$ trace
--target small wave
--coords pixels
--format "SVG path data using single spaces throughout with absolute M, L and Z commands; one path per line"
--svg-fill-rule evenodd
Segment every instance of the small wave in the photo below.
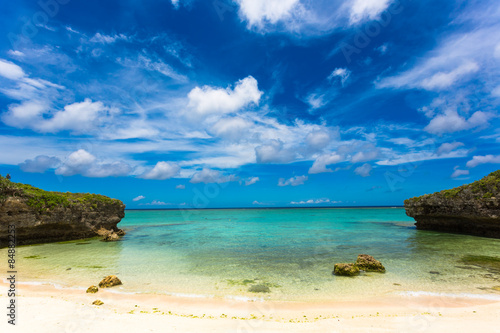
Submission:
M 406 292 L 402 292 L 398 295 L 417 297 L 422 296 L 437 296 L 444 297 L 463 298 L 480 299 L 500 301 L 500 296 L 492 294 L 483 294 L 461 293 L 442 293 L 436 292 L 416 291 L 410 291 Z

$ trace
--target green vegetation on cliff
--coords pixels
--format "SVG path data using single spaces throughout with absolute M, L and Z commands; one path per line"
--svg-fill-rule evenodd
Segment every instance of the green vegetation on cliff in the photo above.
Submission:
M 9 197 L 14 197 L 23 198 L 28 206 L 33 208 L 40 213 L 55 207 L 57 206 L 68 207 L 75 205 L 82 204 L 91 208 L 92 209 L 96 209 L 103 204 L 116 204 L 121 205 L 121 201 L 107 197 L 102 195 L 86 193 L 78 193 L 45 191 L 27 184 L 15 183 L 4 177 L 0 176 L 0 205 Z
M 452 199 L 458 197 L 462 195 L 470 195 L 475 199 L 488 199 L 494 197 L 495 193 L 499 193 L 500 189 L 500 170 L 498 170 L 493 172 L 479 180 L 472 183 L 463 185 L 452 189 L 445 190 L 432 194 L 428 194 L 421 196 L 405 200 L 405 204 L 409 204 L 411 201 L 418 202 L 423 199 L 428 198 L 430 195 L 435 196 L 440 196 L 446 199 Z

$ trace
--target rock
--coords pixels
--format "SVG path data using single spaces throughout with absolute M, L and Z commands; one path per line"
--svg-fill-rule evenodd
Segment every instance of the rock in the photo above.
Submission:
M 107 288 L 118 285 L 121 285 L 122 283 L 118 277 L 114 275 L 111 275 L 106 277 L 99 283 L 99 287 L 103 288 Z
M 338 263 L 334 265 L 334 269 L 333 273 L 334 275 L 347 276 L 354 276 L 359 274 L 360 270 L 354 263 Z
M 96 300 L 91 304 L 99 306 L 105 304 L 100 300 Z
M 499 169 L 478 181 L 452 189 L 424 195 L 405 200 L 404 204 L 407 215 L 415 219 L 417 229 L 469 234 L 473 235 L 496 238 L 500 238 L 500 171 Z
M 117 235 L 121 237 L 125 235 L 126 234 L 124 230 L 120 229 L 119 228 L 116 232 Z
M 492 289 L 496 291 L 500 291 L 500 286 L 493 286 Z
M 437 271 L 429 271 L 430 275 L 431 274 L 439 275 L 441 273 Z
M 378 272 L 385 273 L 385 268 L 380 261 L 377 260 L 373 257 L 369 255 L 365 254 L 359 254 L 357 260 L 355 264 L 360 270 L 363 270 L 367 272 Z
M 109 233 L 103 238 L 103 241 L 107 242 L 112 241 L 116 241 L 120 239 L 120 236 L 119 238 L 118 234 L 113 231 Z
M 248 290 L 249 292 L 260 293 L 268 293 L 270 292 L 270 288 L 267 286 L 263 284 L 260 284 L 256 285 L 252 285 Z
M 16 239 L 17 245 L 64 241 L 88 238 L 96 235 L 95 230 L 104 229 L 118 231 L 117 225 L 124 216 L 125 205 L 121 201 L 100 195 L 87 193 L 51 192 L 27 185 L 12 182 L 0 176 L 0 248 L 8 245 L 8 226 L 13 224 L 16 228 Z
M 98 287 L 96 286 L 90 286 L 86 291 L 86 293 L 97 293 L 98 291 Z

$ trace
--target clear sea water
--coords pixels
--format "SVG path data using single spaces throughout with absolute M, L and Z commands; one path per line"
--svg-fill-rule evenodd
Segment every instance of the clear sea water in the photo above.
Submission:
M 121 241 L 107 243 L 96 239 L 18 247 L 18 268 L 20 281 L 47 282 L 68 286 L 85 288 L 97 284 L 105 275 L 116 274 L 124 284 L 115 291 L 210 297 L 258 298 L 282 300 L 338 300 L 412 292 L 465 293 L 469 294 L 500 295 L 493 287 L 500 286 L 500 272 L 489 267 L 464 263 L 462 258 L 472 255 L 484 255 L 500 258 L 500 240 L 470 236 L 415 230 L 413 219 L 406 216 L 403 208 L 306 209 L 225 209 L 181 211 L 172 210 L 126 211 L 126 216 L 119 225 L 128 233 Z M 384 263 L 387 273 L 365 273 L 355 277 L 340 277 L 332 275 L 334 264 L 340 262 L 354 262 L 361 253 L 369 254 Z M 255 293 L 247 291 L 251 285 L 265 284 L 271 293 Z M 6 249 L 1 249 L 0 254 L 6 257 Z

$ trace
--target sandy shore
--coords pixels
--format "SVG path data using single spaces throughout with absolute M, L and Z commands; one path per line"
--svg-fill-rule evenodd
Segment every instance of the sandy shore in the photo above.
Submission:
M 112 289 L 102 289 L 96 294 L 86 294 L 84 290 L 54 287 L 50 285 L 18 285 L 16 326 L 9 325 L 6 318 L 8 298 L 4 291 L 8 289 L 6 283 L 0 283 L 2 307 L 4 311 L 0 325 L 1 332 L 196 332 L 388 332 L 447 332 L 496 331 L 500 324 L 500 301 L 475 298 L 463 298 L 443 296 L 389 296 L 377 299 L 368 299 L 356 301 L 308 302 L 257 302 L 221 299 L 172 297 L 163 295 L 131 294 L 118 293 Z M 100 306 L 90 304 L 98 299 L 105 303 Z

